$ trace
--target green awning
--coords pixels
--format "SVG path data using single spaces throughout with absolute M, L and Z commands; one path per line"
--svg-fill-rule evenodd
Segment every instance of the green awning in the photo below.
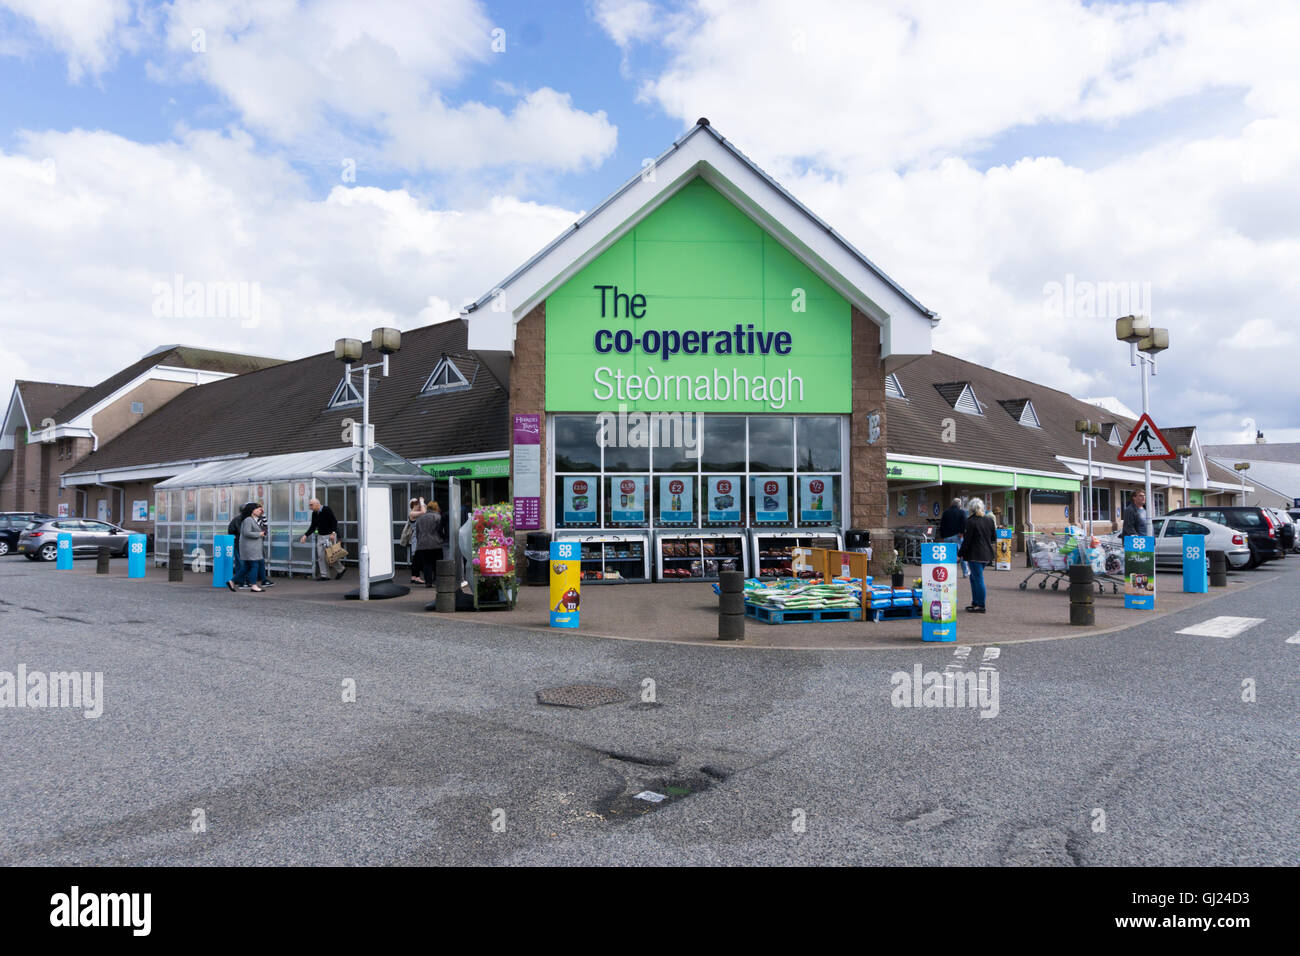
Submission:
M 1081 488 L 1081 479 L 1020 474 L 1016 475 L 1018 487 L 1040 490 L 1077 491 Z
M 902 479 L 917 480 L 937 480 L 939 471 L 938 465 L 894 461 L 887 461 L 886 477 L 890 480 Z
M 1016 476 L 1013 471 L 1007 471 L 949 466 L 943 466 L 943 478 L 945 483 L 981 485 L 1005 487 L 1010 487 L 1014 485 Z
M 430 476 L 440 479 L 455 478 L 465 479 L 470 478 L 510 477 L 510 458 L 499 458 L 427 463 L 421 466 Z

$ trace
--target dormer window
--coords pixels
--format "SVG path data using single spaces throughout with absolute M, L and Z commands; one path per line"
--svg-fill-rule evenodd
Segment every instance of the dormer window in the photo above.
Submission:
M 360 393 L 354 384 L 350 380 L 346 375 L 338 385 L 327 407 L 331 409 L 356 405 L 360 405 L 362 401 Z
M 906 399 L 906 395 L 900 382 L 896 374 L 888 374 L 885 380 L 885 393 L 886 397 L 891 398 Z
M 948 404 L 956 410 L 967 414 L 978 415 L 983 415 L 982 407 L 971 386 L 968 382 L 935 383 L 935 387 Z
M 1017 399 L 1013 400 L 1000 400 L 999 404 L 1020 424 L 1029 427 L 1041 428 L 1041 424 L 1029 399 Z
M 466 389 L 470 387 L 469 383 L 461 372 L 451 359 L 444 354 L 441 358 L 423 387 L 421 394 L 438 394 Z
M 1103 436 L 1108 444 L 1117 447 L 1122 447 L 1122 440 L 1118 424 L 1108 422 L 1102 424 Z

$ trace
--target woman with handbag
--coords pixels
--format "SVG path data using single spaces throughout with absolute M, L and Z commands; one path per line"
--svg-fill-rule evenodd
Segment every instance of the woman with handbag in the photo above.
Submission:
M 249 503 L 253 506 L 245 505 L 247 512 L 241 522 L 238 547 L 243 564 L 238 582 L 233 579 L 227 582 L 228 588 L 233 591 L 245 587 L 254 592 L 260 593 L 264 590 L 260 585 L 263 575 L 264 560 L 263 555 L 263 541 L 265 534 L 258 521 L 264 511 L 260 505 Z
M 965 533 L 957 555 L 968 563 L 971 583 L 972 603 L 964 609 L 970 613 L 986 613 L 986 588 L 984 580 L 985 566 L 995 561 L 995 526 L 993 520 L 985 512 L 985 505 L 980 498 L 972 498 L 969 503 L 971 514 L 967 521 Z
M 408 503 L 408 520 L 399 539 L 399 544 L 407 549 L 410 556 L 410 586 L 425 583 L 421 575 L 421 569 L 416 560 L 416 555 L 418 548 L 415 530 L 417 520 L 427 509 L 423 498 L 411 498 Z
M 412 562 L 420 569 L 425 588 L 431 588 L 435 585 L 436 563 L 442 556 L 445 537 L 439 504 L 435 501 L 429 503 L 424 513 L 416 518 L 414 534 L 417 548 Z

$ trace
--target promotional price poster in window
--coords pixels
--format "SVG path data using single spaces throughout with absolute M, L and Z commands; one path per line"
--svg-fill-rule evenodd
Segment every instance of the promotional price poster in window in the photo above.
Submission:
M 659 478 L 659 494 L 660 522 L 665 523 L 690 523 L 693 519 L 693 507 L 692 482 L 681 478 L 664 476 Z
M 563 518 L 565 524 L 597 524 L 597 478 L 588 476 L 584 477 L 565 477 L 563 495 Z
M 953 543 L 925 544 L 922 549 L 922 637 L 924 641 L 951 642 L 956 641 L 957 578 L 957 545 Z
M 803 476 L 799 478 L 800 500 L 800 521 L 805 522 L 831 522 L 833 515 L 832 490 L 833 486 L 831 478 L 824 476 Z
M 713 523 L 739 524 L 741 520 L 741 508 L 739 491 L 741 487 L 741 479 L 737 476 L 715 476 L 707 479 L 707 492 L 708 520 Z
M 646 520 L 645 495 L 645 479 L 641 477 L 631 478 L 622 478 L 614 477 L 609 479 L 610 488 L 611 518 L 612 522 L 644 524 Z
M 1132 609 L 1154 609 L 1156 605 L 1156 590 L 1154 538 L 1150 536 L 1129 536 L 1124 538 L 1125 566 L 1125 590 L 1124 607 Z
M 789 511 L 787 487 L 787 476 L 779 477 L 757 477 L 753 479 L 754 487 L 754 520 L 760 522 L 789 523 Z

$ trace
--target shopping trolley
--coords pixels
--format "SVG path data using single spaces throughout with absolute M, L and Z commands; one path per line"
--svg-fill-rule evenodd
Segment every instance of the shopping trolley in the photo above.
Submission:
M 894 540 L 894 545 L 903 564 L 922 564 L 923 545 L 933 541 L 933 527 L 902 527 L 895 529 Z

